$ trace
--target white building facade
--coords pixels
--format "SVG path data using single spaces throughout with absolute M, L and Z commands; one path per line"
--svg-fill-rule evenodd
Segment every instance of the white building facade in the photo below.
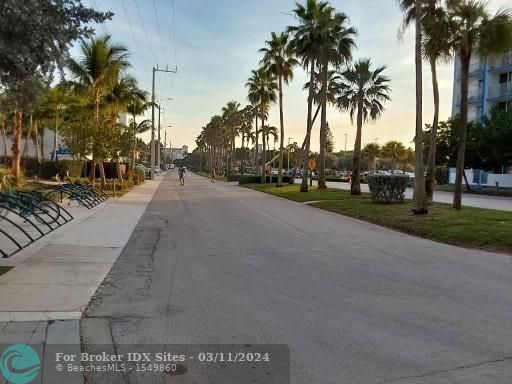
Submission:
M 476 56 L 471 60 L 469 72 L 468 95 L 468 121 L 477 121 L 487 114 L 496 106 L 502 107 L 508 109 L 512 108 L 512 51 L 500 57 L 487 59 Z M 460 105 L 461 93 L 460 89 L 461 67 L 460 61 L 457 56 L 455 60 L 454 71 L 454 79 L 452 109 L 452 117 L 460 113 Z

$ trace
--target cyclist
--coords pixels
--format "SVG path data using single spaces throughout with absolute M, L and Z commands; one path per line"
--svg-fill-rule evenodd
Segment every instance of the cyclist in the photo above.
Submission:
M 184 167 L 179 167 L 178 171 L 180 184 L 183 185 L 185 184 L 185 175 L 186 171 Z

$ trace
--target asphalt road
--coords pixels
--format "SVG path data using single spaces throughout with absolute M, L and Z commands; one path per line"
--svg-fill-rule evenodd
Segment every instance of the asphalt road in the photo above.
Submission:
M 512 373 L 512 258 L 506 255 L 467 250 L 420 239 L 222 182 L 212 184 L 204 178 L 188 174 L 186 186 L 179 186 L 176 174 L 171 172 L 164 180 L 110 274 L 93 299 L 81 324 L 81 332 L 85 350 L 94 349 L 93 343 L 109 344 L 112 351 L 121 351 L 128 343 L 239 344 L 287 344 L 291 352 L 291 383 L 381 384 L 388 383 L 436 384 L 440 383 L 511 384 Z M 148 382 L 133 374 L 87 375 L 88 383 Z M 161 375 L 150 383 L 191 383 L 182 376 Z M 244 383 L 236 380 L 214 381 L 206 375 L 195 383 Z

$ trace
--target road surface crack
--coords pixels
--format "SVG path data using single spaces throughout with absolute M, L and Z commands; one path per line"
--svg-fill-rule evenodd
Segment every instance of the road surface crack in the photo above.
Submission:
M 500 363 L 512 360 L 512 356 L 507 356 L 500 359 L 488 360 L 480 362 L 456 367 L 447 369 L 429 372 L 420 375 L 416 375 L 406 376 L 389 380 L 379 382 L 376 384 L 388 384 L 397 383 L 404 380 L 423 378 L 440 374 L 448 373 L 456 371 L 461 370 L 469 369 L 479 367 L 488 364 Z

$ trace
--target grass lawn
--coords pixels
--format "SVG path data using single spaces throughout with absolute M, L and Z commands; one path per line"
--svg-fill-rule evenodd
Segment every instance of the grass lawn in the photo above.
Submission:
M 13 268 L 14 267 L 8 266 L 0 266 L 0 275 L 7 273 L 7 272 Z
M 388 205 L 371 203 L 370 194 L 364 194 L 360 196 L 351 196 L 349 191 L 330 189 L 319 191 L 314 189 L 307 193 L 300 193 L 298 184 L 278 188 L 268 185 L 247 185 L 247 187 L 281 197 L 300 202 L 316 201 L 311 206 L 363 220 L 414 235 L 450 244 L 471 248 L 476 248 L 512 254 L 512 213 L 500 211 L 466 207 L 459 211 L 453 210 L 449 204 L 432 203 L 429 208 L 429 214 L 424 216 L 416 216 L 412 214 L 410 199 L 404 204 L 396 204 Z

